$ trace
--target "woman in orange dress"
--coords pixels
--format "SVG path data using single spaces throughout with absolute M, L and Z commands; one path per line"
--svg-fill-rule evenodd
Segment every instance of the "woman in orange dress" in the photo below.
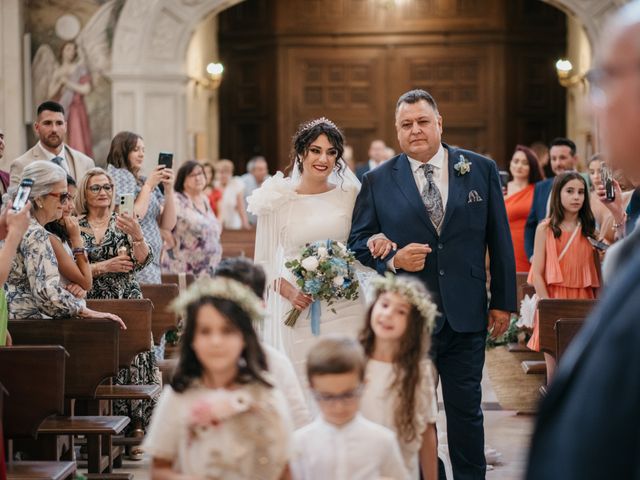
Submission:
M 509 173 L 510 179 L 507 185 L 505 200 L 506 209 L 513 243 L 517 272 L 529 272 L 530 264 L 525 251 L 524 241 L 526 221 L 532 206 L 535 184 L 542 179 L 539 163 L 536 155 L 530 148 L 517 144 L 509 166 Z
M 533 262 L 528 281 L 534 285 L 538 299 L 592 299 L 596 297 L 596 292 L 600 285 L 592 247 L 587 238 L 595 236 L 595 220 L 590 207 L 587 183 L 579 172 L 567 172 L 555 177 L 551 194 L 550 217 L 538 225 L 535 236 Z M 539 321 L 536 313 L 533 334 L 528 344 L 529 349 L 539 351 Z M 545 353 L 545 361 L 547 365 L 547 384 L 552 377 L 555 369 L 555 361 L 553 357 Z

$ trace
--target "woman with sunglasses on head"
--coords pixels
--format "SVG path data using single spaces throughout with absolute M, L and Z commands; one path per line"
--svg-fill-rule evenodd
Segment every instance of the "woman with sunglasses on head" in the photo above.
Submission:
M 58 264 L 61 282 L 65 288 L 79 298 L 84 298 L 86 294 L 92 287 L 92 275 L 88 259 L 85 252 L 83 239 L 80 234 L 80 230 L 74 204 L 77 192 L 77 186 L 75 180 L 67 174 L 68 198 L 64 204 L 62 217 L 46 224 L 45 228 L 50 234 L 49 239 L 53 248 Z
M 100 168 L 95 168 L 88 171 L 80 182 L 76 203 L 76 208 L 80 217 L 80 232 L 87 250 L 93 276 L 93 285 L 86 297 L 93 299 L 142 299 L 142 293 L 135 274 L 147 266 L 153 259 L 150 247 L 146 242 L 139 222 L 125 213 L 114 213 L 113 208 L 115 191 L 112 177 Z M 152 350 L 152 337 L 149 341 L 149 349 L 136 355 L 130 367 L 119 370 L 115 383 L 119 385 L 137 385 L 160 384 L 160 378 L 156 360 Z M 114 414 L 127 416 L 132 418 L 126 434 L 136 437 L 143 437 L 156 401 L 155 397 L 153 400 L 114 401 Z M 140 447 L 132 446 L 129 451 L 129 458 L 133 460 L 141 460 L 143 455 Z
M 152 260 L 152 253 L 144 238 L 139 222 L 130 216 L 113 212 L 114 185 L 111 176 L 101 168 L 95 168 L 88 171 L 80 183 L 76 203 L 76 208 L 80 216 L 79 227 L 87 251 L 93 277 L 93 285 L 87 296 L 88 298 L 103 299 L 117 299 L 142 298 L 140 286 L 134 274 L 146 267 Z
M 78 298 L 65 289 L 60 279 L 57 260 L 49 239 L 50 234 L 45 230 L 44 225 L 62 217 L 64 206 L 69 200 L 66 171 L 50 161 L 36 161 L 24 168 L 21 181 L 27 178 L 34 180 L 29 196 L 31 202 L 32 214 L 29 226 L 18 248 L 6 285 L 7 304 L 10 318 L 54 318 L 76 316 L 96 318 L 106 318 L 119 323 L 122 328 L 126 328 L 121 319 L 113 314 L 93 311 L 87 308 L 84 299 Z M 12 187 L 8 193 L 11 198 L 15 197 L 18 188 Z

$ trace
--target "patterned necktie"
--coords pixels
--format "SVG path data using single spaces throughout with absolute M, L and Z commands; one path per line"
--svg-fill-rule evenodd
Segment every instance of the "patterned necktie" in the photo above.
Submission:
M 439 229 L 441 223 L 444 215 L 442 199 L 440 192 L 433 179 L 434 166 L 425 162 L 420 168 L 422 169 L 427 181 L 421 193 L 421 197 L 432 222 L 436 229 Z
M 51 162 L 52 162 L 64 169 L 67 173 L 69 173 L 68 169 L 66 165 L 66 162 L 64 162 L 64 158 L 59 156 L 57 156 L 53 158 L 52 157 Z

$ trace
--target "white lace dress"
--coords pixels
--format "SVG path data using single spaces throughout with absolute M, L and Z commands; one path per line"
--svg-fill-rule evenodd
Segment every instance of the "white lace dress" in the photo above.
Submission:
M 304 369 L 307 352 L 318 338 L 311 333 L 311 321 L 308 308 L 302 312 L 294 327 L 284 326 L 284 319 L 293 306 L 276 292 L 275 285 L 280 277 L 294 284 L 293 276 L 284 266 L 285 261 L 299 255 L 306 243 L 330 239 L 346 243 L 351 226 L 352 211 L 358 191 L 353 185 L 339 185 L 326 193 L 310 195 L 296 194 L 293 183 L 279 172 L 267 181 L 248 198 L 249 211 L 258 216 L 256 239 L 255 262 L 265 268 L 269 284 L 268 293 L 268 316 L 262 330 L 262 338 L 268 343 L 286 352 L 291 359 L 301 380 L 305 378 Z M 365 307 L 364 296 L 362 292 L 357 300 L 338 300 L 330 307 L 323 301 L 321 308 L 320 336 L 330 333 L 347 335 L 355 338 L 364 321 Z M 358 269 L 365 270 L 364 266 L 358 265 Z

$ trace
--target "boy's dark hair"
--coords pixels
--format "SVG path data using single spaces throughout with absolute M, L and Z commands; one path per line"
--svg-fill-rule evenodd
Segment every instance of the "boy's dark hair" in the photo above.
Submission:
M 235 280 L 243 284 L 252 289 L 258 298 L 263 298 L 266 285 L 266 276 L 264 270 L 259 266 L 255 264 L 250 260 L 244 257 L 232 257 L 223 259 L 216 268 L 214 275 Z
M 335 336 L 329 335 L 319 340 L 310 350 L 307 357 L 307 375 L 310 386 L 313 386 L 313 377 L 318 375 L 352 373 L 353 372 L 357 373 L 360 380 L 364 380 L 365 365 L 366 361 L 363 348 L 356 340 L 342 336 Z
M 553 140 L 549 146 L 549 150 L 550 149 L 555 146 L 566 146 L 570 148 L 571 154 L 573 156 L 575 156 L 576 152 L 576 147 L 575 143 L 571 140 L 567 138 L 562 137 L 558 137 Z
M 60 103 L 53 101 L 45 101 L 38 106 L 37 111 L 38 116 L 44 111 L 49 111 L 61 113 L 64 115 L 65 113 L 64 107 Z

